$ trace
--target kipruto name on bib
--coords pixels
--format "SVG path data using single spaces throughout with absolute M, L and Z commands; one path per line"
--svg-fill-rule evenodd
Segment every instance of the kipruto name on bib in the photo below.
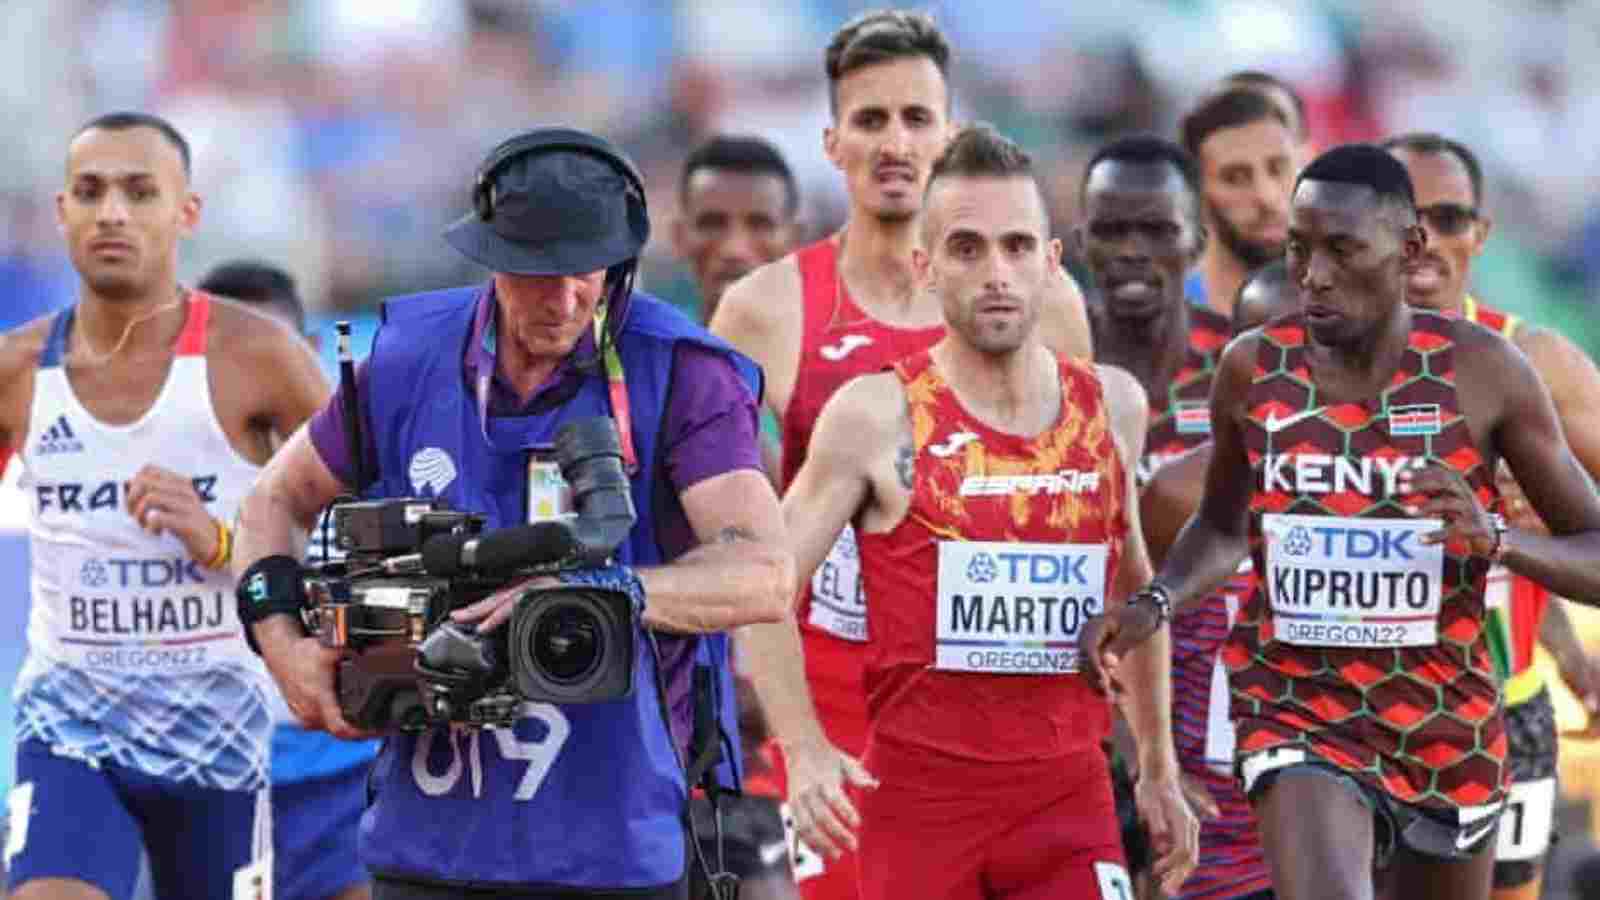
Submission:
M 1264 454 L 1260 467 L 1260 486 L 1262 491 L 1315 495 L 1352 492 L 1370 496 L 1394 496 L 1401 492 L 1400 478 L 1404 472 L 1421 468 L 1426 463 L 1423 458 L 1404 456 L 1386 457 L 1369 455 L 1357 458 L 1341 455 L 1297 453 Z

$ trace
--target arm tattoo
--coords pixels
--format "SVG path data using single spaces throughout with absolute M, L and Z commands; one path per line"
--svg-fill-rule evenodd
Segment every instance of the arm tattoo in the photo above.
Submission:
M 897 452 L 895 462 L 895 466 L 900 482 L 905 489 L 909 491 L 913 489 L 915 464 L 914 463 L 914 449 L 911 443 L 902 443 Z
M 722 529 L 717 538 L 717 543 L 733 543 L 739 541 L 757 541 L 757 536 L 752 530 L 742 526 L 730 526 Z

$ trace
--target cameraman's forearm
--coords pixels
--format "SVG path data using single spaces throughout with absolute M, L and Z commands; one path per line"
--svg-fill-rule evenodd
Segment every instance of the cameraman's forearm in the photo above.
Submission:
M 1171 728 L 1170 663 L 1170 631 L 1164 626 L 1127 655 L 1126 666 L 1128 673 L 1123 703 L 1128 725 L 1137 742 L 1138 770 L 1149 777 L 1176 777 L 1178 769 Z
M 280 613 L 265 618 L 252 624 L 250 628 L 264 658 L 272 656 L 279 647 L 291 646 L 306 635 L 302 625 L 289 615 Z
M 240 507 L 233 554 L 233 570 L 236 578 L 256 560 L 275 555 L 300 556 L 317 515 L 326 505 L 345 492 L 345 488 L 328 468 L 312 443 L 306 428 L 301 427 L 273 457 Z
M 266 557 L 278 555 L 298 556 L 305 545 L 307 531 L 300 529 L 295 519 L 295 512 L 286 499 L 271 491 L 258 489 L 246 497 L 240 508 L 236 531 L 232 562 L 233 576 L 238 579 L 250 565 Z
M 826 736 L 815 711 L 805 674 L 802 646 L 794 618 L 787 616 L 782 621 L 748 626 L 739 631 L 737 639 L 749 673 L 751 683 L 771 734 L 782 746 L 825 740 Z
M 722 631 L 745 625 L 782 621 L 788 609 L 793 566 L 789 552 L 771 542 L 749 539 L 701 545 L 670 564 L 638 570 L 646 595 L 645 626 L 662 631 L 684 633 L 705 633 Z

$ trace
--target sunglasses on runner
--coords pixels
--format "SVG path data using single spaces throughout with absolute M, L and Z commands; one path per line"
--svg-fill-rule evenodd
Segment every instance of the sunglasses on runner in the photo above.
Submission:
M 1454 203 L 1440 203 L 1417 208 L 1417 213 L 1432 229 L 1440 234 L 1453 236 L 1463 233 L 1478 219 L 1478 210 L 1470 206 Z

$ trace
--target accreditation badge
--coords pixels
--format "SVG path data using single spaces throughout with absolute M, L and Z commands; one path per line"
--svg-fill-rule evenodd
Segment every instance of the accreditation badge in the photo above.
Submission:
M 1423 544 L 1420 537 L 1443 527 L 1439 519 L 1402 519 L 1281 514 L 1269 513 L 1261 518 L 1267 571 L 1261 574 L 1271 604 L 1276 640 L 1303 646 L 1362 648 L 1390 648 L 1434 645 L 1437 641 L 1437 619 L 1441 609 L 1444 553 L 1443 544 Z
M 935 663 L 937 669 L 1000 674 L 1069 674 L 1078 671 L 1078 639 L 1085 621 L 1104 609 L 1109 553 L 1104 544 L 1042 544 L 1010 542 L 941 541 L 939 545 Z
M 571 489 L 563 477 L 552 446 L 538 446 L 527 450 L 527 473 L 525 506 L 527 524 L 576 516 Z

